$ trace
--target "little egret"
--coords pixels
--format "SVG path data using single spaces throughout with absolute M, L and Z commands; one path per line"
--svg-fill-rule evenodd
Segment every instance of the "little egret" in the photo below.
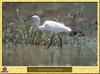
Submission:
M 60 40 L 61 50 L 62 48 L 62 40 L 59 34 L 57 33 L 61 32 L 65 32 L 70 33 L 72 32 L 71 28 L 68 27 L 61 23 L 54 21 L 48 21 L 50 20 L 45 21 L 43 25 L 41 25 L 41 21 L 39 17 L 40 16 L 34 15 L 33 16 L 26 20 L 24 21 L 27 21 L 31 19 L 35 20 L 34 21 L 34 25 L 35 24 L 37 29 L 42 30 L 46 30 L 54 33 L 53 34 L 51 37 L 50 41 L 51 41 L 47 48 L 48 49 L 52 43 L 53 37 L 54 39 L 54 34 L 57 34 Z

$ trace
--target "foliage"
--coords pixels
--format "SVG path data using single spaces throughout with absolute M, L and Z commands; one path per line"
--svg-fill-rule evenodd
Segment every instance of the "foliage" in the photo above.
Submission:
M 50 4 L 46 6 L 45 5 L 41 3 L 38 6 L 38 2 L 37 4 L 32 3 L 28 6 L 27 4 L 17 4 L 16 2 L 14 6 L 12 6 L 12 9 L 9 8 L 10 4 L 11 3 L 8 3 L 8 7 L 6 7 L 6 3 L 3 7 L 3 31 L 2 35 L 3 43 L 3 65 L 9 65 L 11 66 L 16 65 L 21 66 L 19 65 L 26 66 L 37 66 L 41 65 L 46 66 L 50 65 L 65 66 L 68 64 L 72 65 L 73 66 L 83 66 L 87 65 L 86 66 L 96 65 L 97 63 L 97 29 L 96 8 L 96 4 L 92 5 L 92 3 L 88 4 L 82 3 L 84 4 L 74 5 L 74 2 L 72 6 L 71 7 L 70 3 L 64 4 L 57 3 L 50 5 L 52 4 Z M 74 30 L 81 31 L 86 35 L 84 36 L 74 36 L 72 37 L 65 33 L 60 33 L 61 36 L 63 40 L 63 47 L 62 51 L 60 50 L 59 45 L 59 40 L 57 36 L 53 39 L 53 43 L 51 47 L 47 51 L 46 47 L 48 44 L 50 40 L 50 37 L 52 33 L 45 31 L 40 31 L 35 29 L 34 21 L 24 22 L 25 18 L 25 16 L 29 16 L 32 14 L 37 14 L 41 17 L 42 23 L 46 20 L 48 19 L 55 20 L 59 22 L 63 23 L 68 26 L 69 26 Z M 12 11 L 9 14 L 9 10 L 12 10 Z M 86 14 L 90 12 L 92 13 L 88 14 Z M 59 9 L 61 10 L 63 11 L 59 11 Z M 11 17 L 10 14 L 11 13 L 12 13 Z M 30 13 L 28 12 L 29 10 L 30 12 Z M 91 8 L 92 6 L 92 10 Z M 57 13 L 58 11 L 58 15 Z M 91 16 L 92 14 L 92 18 Z

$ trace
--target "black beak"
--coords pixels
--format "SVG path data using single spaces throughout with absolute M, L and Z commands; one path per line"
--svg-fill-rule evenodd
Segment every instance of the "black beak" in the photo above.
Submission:
M 24 20 L 24 22 L 31 20 L 31 18 L 27 18 L 29 19 Z

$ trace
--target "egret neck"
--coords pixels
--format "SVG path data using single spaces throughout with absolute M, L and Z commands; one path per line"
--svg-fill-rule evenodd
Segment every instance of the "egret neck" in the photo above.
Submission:
M 41 26 L 41 22 L 40 18 L 36 18 L 35 20 L 34 18 L 34 23 L 37 29 L 39 30 L 43 30 L 44 28 L 44 26 Z

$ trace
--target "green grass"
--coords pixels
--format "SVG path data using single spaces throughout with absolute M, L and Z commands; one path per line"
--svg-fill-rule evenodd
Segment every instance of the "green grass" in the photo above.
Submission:
M 2 48 L 3 54 L 3 60 L 2 64 L 5 66 L 65 66 L 69 64 L 73 66 L 93 66 L 97 64 L 97 25 L 95 22 L 97 19 L 96 3 L 85 3 L 77 5 L 71 5 L 67 3 L 65 4 L 59 4 L 45 5 L 41 3 L 40 6 L 37 3 L 36 5 L 32 4 L 26 5 L 28 4 L 17 4 L 13 7 L 12 5 L 10 9 L 10 6 L 8 2 L 8 6 L 3 6 L 3 34 L 3 50 Z M 55 36 L 52 46 L 47 50 L 46 48 L 50 41 L 50 37 L 52 34 L 52 33 L 45 31 L 37 31 L 35 28 L 34 22 L 33 20 L 26 22 L 24 22 L 25 18 L 33 14 L 37 14 L 41 17 L 42 23 L 46 20 L 48 19 L 55 20 L 59 22 L 63 23 L 67 26 L 71 27 L 74 30 L 78 31 L 82 31 L 85 35 L 84 37 L 74 36 L 72 37 L 65 33 L 60 33 L 61 36 L 63 40 L 63 47 L 62 52 L 59 45 L 60 43 L 59 37 Z M 73 18 L 67 17 L 68 13 L 70 13 L 72 15 L 70 16 L 77 15 L 74 22 L 73 23 L 75 23 L 70 25 L 71 21 L 72 22 Z M 87 19 L 86 21 L 80 22 L 76 21 L 81 18 L 83 19 Z M 84 5 L 84 9 L 82 11 L 80 10 Z M 76 12 L 78 11 L 81 13 L 80 15 Z M 19 12 L 15 10 L 19 8 Z M 49 9 L 49 13 L 48 11 Z
M 94 66 L 97 62 L 97 42 L 94 40 L 84 40 L 84 38 L 80 38 L 82 39 L 79 39 L 79 44 L 74 42 L 77 42 L 73 40 L 67 43 L 68 44 L 63 44 L 63 47 L 62 52 L 59 46 L 53 46 L 53 45 L 48 49 L 46 49 L 46 46 L 40 45 L 36 45 L 26 44 L 28 45 L 22 44 L 17 44 L 17 48 L 14 44 L 10 43 L 4 45 L 3 50 L 3 65 L 7 65 L 12 66 L 14 65 L 19 66 L 54 66 L 52 65 L 57 66 L 65 66 L 67 64 L 71 64 L 73 66 L 89 66 L 93 65 Z

